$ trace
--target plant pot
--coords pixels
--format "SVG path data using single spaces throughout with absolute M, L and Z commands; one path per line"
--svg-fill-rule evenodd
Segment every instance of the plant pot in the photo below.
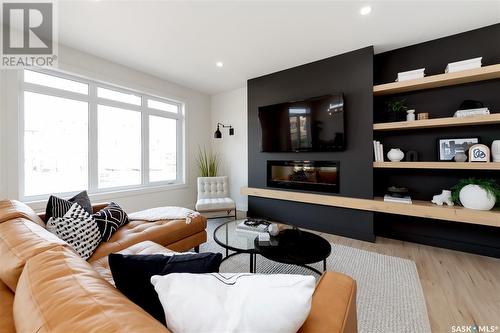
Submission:
M 496 198 L 480 186 L 478 185 L 470 184 L 463 187 L 460 191 L 459 196 L 461 204 L 466 208 L 470 209 L 479 210 L 491 210 L 495 206 L 496 202 Z

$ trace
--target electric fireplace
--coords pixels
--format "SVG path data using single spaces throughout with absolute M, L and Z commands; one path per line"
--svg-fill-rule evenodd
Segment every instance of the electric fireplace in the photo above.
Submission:
M 339 193 L 339 161 L 267 161 L 267 186 L 272 187 L 324 192 Z

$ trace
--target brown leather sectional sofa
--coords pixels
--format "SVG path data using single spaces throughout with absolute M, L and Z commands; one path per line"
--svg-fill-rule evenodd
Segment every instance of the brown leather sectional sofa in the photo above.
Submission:
M 46 230 L 40 217 L 27 206 L 17 201 L 0 201 L 0 333 L 91 332 L 170 332 L 165 327 L 115 289 L 106 256 L 112 252 L 136 254 L 166 253 L 170 250 L 146 238 L 151 237 L 155 241 L 167 242 L 176 250 L 185 250 L 199 244 L 197 240 L 206 239 L 204 232 L 205 218 L 198 221 L 203 227 L 203 233 L 192 226 L 173 221 L 172 232 L 179 236 L 175 241 L 173 236 L 156 234 L 168 222 L 153 224 L 156 232 L 149 231 L 146 222 L 132 221 L 128 229 L 118 231 L 108 244 L 104 243 L 88 262 L 82 259 L 62 241 Z M 300 331 L 309 333 L 334 332 L 352 333 L 357 331 L 356 310 L 356 284 L 352 279 L 342 274 L 330 272 L 322 276 L 314 293 L 311 313 Z M 182 228 L 190 228 L 191 234 Z

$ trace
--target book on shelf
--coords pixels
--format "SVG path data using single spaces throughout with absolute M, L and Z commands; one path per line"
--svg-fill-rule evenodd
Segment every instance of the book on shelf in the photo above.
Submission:
M 466 117 L 482 115 L 489 115 L 490 113 L 489 109 L 487 107 L 483 107 L 481 108 L 469 109 L 457 110 L 454 115 L 454 117 Z
M 395 197 L 388 194 L 387 193 L 384 197 L 384 202 L 402 203 L 405 204 L 412 204 L 412 201 L 410 196 L 399 197 Z
M 374 158 L 375 162 L 382 162 L 384 161 L 383 154 L 383 145 L 378 141 L 373 141 L 374 149 Z
M 416 79 L 423 78 L 425 75 L 425 68 L 420 68 L 422 69 L 413 70 L 409 71 L 401 72 L 398 73 L 396 81 L 398 82 Z
M 450 63 L 449 63 L 445 69 L 445 73 L 459 72 L 460 71 L 472 69 L 481 68 L 482 66 L 482 57 L 477 57 L 479 58 L 474 58 L 456 62 Z
M 239 231 L 258 233 L 267 233 L 270 222 L 263 220 L 252 220 L 247 219 L 242 221 L 236 226 L 236 230 Z

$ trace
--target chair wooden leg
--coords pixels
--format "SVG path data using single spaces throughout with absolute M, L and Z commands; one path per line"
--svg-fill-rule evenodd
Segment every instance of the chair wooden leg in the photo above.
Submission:
M 200 248 L 199 245 L 197 246 L 195 246 L 194 249 L 195 252 L 198 253 L 200 252 Z

